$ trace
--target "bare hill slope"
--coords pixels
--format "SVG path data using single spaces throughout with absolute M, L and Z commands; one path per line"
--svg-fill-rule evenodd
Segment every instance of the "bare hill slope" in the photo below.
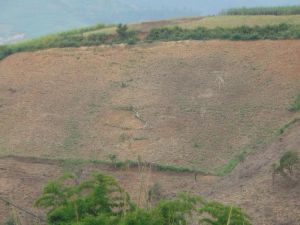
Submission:
M 107 159 L 110 153 L 123 160 L 129 159 L 136 160 L 139 155 L 147 161 L 212 170 L 224 165 L 235 155 L 243 151 L 251 151 L 256 149 L 272 135 L 276 129 L 295 116 L 286 109 L 288 104 L 298 92 L 300 88 L 300 41 L 266 41 L 244 42 L 216 41 L 185 41 L 136 46 L 97 47 L 73 49 L 54 49 L 40 52 L 15 54 L 0 62 L 0 147 L 2 155 L 34 156 L 39 157 L 62 158 Z

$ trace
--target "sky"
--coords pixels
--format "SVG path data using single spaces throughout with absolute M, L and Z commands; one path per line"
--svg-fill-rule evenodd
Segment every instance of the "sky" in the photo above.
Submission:
M 0 44 L 9 41 L 35 37 L 68 29 L 100 23 L 129 23 L 187 16 L 193 16 L 214 15 L 225 9 L 236 7 L 240 7 L 294 5 L 300 5 L 300 0 L 211 0 L 0 0 Z

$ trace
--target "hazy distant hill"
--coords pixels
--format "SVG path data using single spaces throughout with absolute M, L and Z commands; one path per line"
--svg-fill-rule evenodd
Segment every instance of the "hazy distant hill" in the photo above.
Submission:
M 150 1 L 146 0 L 90 0 L 86 1 L 74 0 L 15 0 L 0 0 L 0 43 L 12 38 L 17 39 L 23 36 L 29 38 L 48 33 L 64 30 L 70 28 L 97 23 L 137 22 L 145 20 L 149 20 L 185 16 L 217 14 L 220 10 L 231 7 L 270 5 L 284 5 L 299 4 L 300 0 L 269 0 L 265 1 L 257 0 L 250 1 L 242 0 L 217 0 L 213 1 L 207 0 L 154 0 Z

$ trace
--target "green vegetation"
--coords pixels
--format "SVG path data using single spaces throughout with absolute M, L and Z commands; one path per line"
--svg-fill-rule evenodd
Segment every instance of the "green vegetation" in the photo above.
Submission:
M 265 7 L 243 8 L 235 8 L 227 10 L 221 13 L 223 15 L 293 15 L 300 14 L 300 5 L 298 6 L 289 6 L 269 7 Z
M 231 16 L 228 15 L 224 16 L 210 16 L 202 18 L 198 20 L 192 20 L 185 23 L 181 23 L 179 22 L 172 26 L 178 26 L 182 28 L 193 29 L 200 27 L 204 27 L 210 29 L 219 27 L 226 28 L 233 28 L 243 26 L 248 26 L 253 27 L 257 26 L 278 25 L 284 23 L 292 25 L 300 25 L 300 15 L 284 15 L 280 16 L 270 15 L 266 16 L 262 15 L 250 16 L 244 15 L 246 16 Z
M 277 135 L 279 135 L 283 134 L 286 130 L 287 129 L 292 125 L 298 122 L 299 120 L 300 122 L 300 117 L 297 117 L 295 118 L 291 120 L 290 120 L 276 131 Z
M 102 174 L 96 174 L 91 178 L 83 182 L 79 182 L 78 178 L 72 174 L 68 174 L 53 181 L 49 182 L 40 198 L 35 203 L 36 207 L 47 209 L 47 220 L 48 224 L 64 225 L 71 225 L 75 224 L 82 225 L 97 225 L 95 224 L 110 225 L 185 225 L 200 221 L 196 224 L 227 225 L 251 225 L 249 217 L 239 208 L 232 206 L 227 206 L 220 203 L 207 201 L 197 196 L 191 196 L 187 194 L 180 194 L 177 198 L 170 200 L 160 200 L 153 208 L 146 208 L 140 207 L 133 203 L 128 195 L 113 178 Z
M 284 177 L 291 177 L 293 173 L 293 171 L 297 164 L 299 164 L 299 157 L 297 153 L 292 151 L 288 151 L 283 154 L 280 159 L 279 164 L 276 164 L 276 163 L 272 165 L 273 173 L 273 184 L 274 182 L 274 178 L 276 174 L 279 174 Z
M 300 94 L 298 94 L 295 98 L 293 102 L 289 105 L 288 110 L 291 111 L 295 112 L 300 111 Z
M 299 158 L 297 153 L 295 152 L 289 151 L 284 154 L 283 155 L 280 159 L 280 168 L 283 170 L 287 169 L 290 174 L 291 174 L 293 170 L 293 167 L 299 162 Z
M 228 163 L 221 167 L 216 170 L 216 175 L 219 176 L 224 176 L 232 172 L 239 163 L 244 161 L 247 156 L 249 153 L 249 151 L 244 150 L 239 153 L 240 154 L 235 155 L 232 159 L 228 161 Z
M 245 25 L 232 27 L 222 26 L 223 27 L 208 26 L 201 24 L 205 19 L 195 27 L 195 25 L 190 26 L 186 24 L 178 27 L 167 27 L 151 29 L 145 40 L 146 42 L 161 41 L 195 40 L 223 39 L 236 40 L 281 39 L 296 39 L 300 38 L 300 25 L 289 20 L 284 20 L 286 23 L 258 26 Z M 51 48 L 59 48 L 72 47 L 106 45 L 111 44 L 126 43 L 130 45 L 135 44 L 139 41 L 138 36 L 138 31 L 128 30 L 127 25 L 118 24 L 115 33 L 98 32 L 107 29 L 107 27 L 103 25 L 98 25 L 94 26 L 51 35 L 11 45 L 4 45 L 0 46 L 0 60 L 14 53 L 28 51 L 34 51 Z M 220 17 L 208 17 L 209 20 L 217 19 Z
M 101 25 L 97 25 L 91 27 L 83 28 L 46 36 L 15 44 L 9 45 L 4 45 L 0 46 L 0 60 L 10 55 L 18 52 L 31 51 L 35 51 L 44 49 L 55 48 L 75 47 L 86 46 L 95 46 L 105 44 L 122 43 L 135 44 L 138 40 L 136 32 L 132 31 L 128 31 L 126 26 L 121 25 L 121 29 L 122 31 L 117 34 L 119 35 L 111 35 L 104 33 L 93 33 L 87 36 L 85 33 L 95 30 L 103 29 L 107 26 Z
M 208 29 L 203 27 L 199 27 L 194 29 L 184 29 L 179 27 L 169 28 L 164 28 L 152 29 L 145 39 L 149 42 L 158 41 L 167 41 L 190 40 L 202 40 L 217 39 L 240 40 L 246 40 L 269 39 L 295 39 L 300 38 L 300 26 L 296 25 L 280 24 L 281 25 L 263 26 L 261 27 L 257 26 L 253 27 L 247 26 L 242 26 L 234 28 L 225 28 L 217 27 L 219 28 Z
M 10 218 L 3 223 L 3 224 L 1 222 L 1 225 L 13 225 L 17 225 L 17 223 L 14 218 Z

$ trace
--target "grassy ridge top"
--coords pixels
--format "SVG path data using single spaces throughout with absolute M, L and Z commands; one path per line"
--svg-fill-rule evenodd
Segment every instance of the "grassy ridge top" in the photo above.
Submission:
M 298 39 L 300 36 L 300 15 L 268 16 L 260 16 L 224 16 L 200 17 L 178 19 L 162 21 L 147 22 L 138 24 L 133 24 L 129 25 L 125 35 L 118 34 L 116 25 L 107 26 L 102 24 L 49 35 L 31 40 L 10 45 L 4 45 L 0 46 L 0 60 L 14 53 L 28 51 L 34 51 L 43 49 L 54 48 L 90 46 L 95 46 L 105 44 L 125 43 L 134 44 L 140 41 L 164 41 L 185 40 L 189 39 L 194 40 L 222 39 L 237 40 L 270 39 Z
M 300 5 L 297 5 L 293 6 L 289 6 L 269 7 L 261 7 L 245 8 L 247 7 L 241 8 L 233 8 L 225 11 L 220 14 L 225 15 L 296 15 L 300 14 Z

